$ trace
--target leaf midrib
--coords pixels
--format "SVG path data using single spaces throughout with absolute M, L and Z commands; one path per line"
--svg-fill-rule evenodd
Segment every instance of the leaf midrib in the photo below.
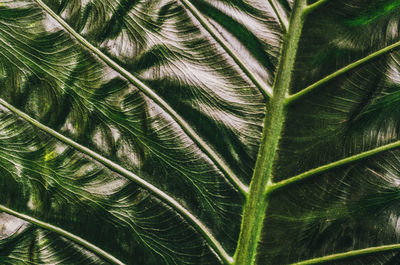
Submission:
M 274 124 L 274 116 L 281 115 L 281 120 L 285 119 L 285 114 L 276 114 L 273 109 L 272 114 L 264 125 L 264 129 L 262 134 L 260 150 L 261 155 L 257 157 L 255 172 L 251 181 L 248 202 L 246 203 L 239 242 L 235 254 L 235 265 L 238 260 L 240 265 L 254 264 L 255 260 L 251 254 L 244 254 L 240 256 L 241 252 L 249 253 L 253 250 L 247 250 L 249 242 L 254 245 L 253 240 L 246 234 L 242 237 L 243 228 L 247 228 L 243 231 L 251 230 L 246 227 L 256 226 L 262 228 L 263 222 L 252 221 L 251 218 L 264 218 L 265 214 L 266 206 L 273 191 L 285 188 L 292 184 L 299 182 L 324 171 L 353 162 L 400 146 L 400 140 L 396 142 L 336 161 L 305 172 L 280 182 L 276 183 L 269 179 L 269 164 L 273 165 L 273 162 L 261 164 L 265 161 L 271 160 L 269 157 L 276 155 L 276 147 L 270 145 L 280 136 L 282 120 Z M 279 107 L 284 108 L 291 102 L 310 92 L 314 89 L 334 78 L 341 75 L 354 68 L 381 55 L 386 53 L 399 46 L 400 42 L 397 42 L 340 69 L 310 86 L 291 96 L 287 96 L 279 103 Z M 400 244 L 388 245 L 368 248 L 330 255 L 297 263 L 298 265 L 315 264 L 357 256 L 400 248 Z M 300 27 L 301 32 L 302 22 L 296 21 L 297 8 L 302 8 L 301 15 L 304 19 L 308 15 L 314 10 L 328 2 L 328 0 L 320 0 L 308 6 L 305 0 L 299 0 L 294 3 L 294 11 L 293 11 L 286 40 L 294 39 L 299 33 L 295 31 Z M 278 92 L 286 89 L 290 86 L 291 74 L 280 76 L 278 71 L 273 88 L 275 92 L 270 102 L 279 101 L 276 97 Z M 292 48 L 286 48 L 284 43 L 280 58 L 280 62 L 290 73 L 293 65 L 285 64 L 286 53 L 292 53 L 292 59 L 294 60 L 296 54 L 297 44 Z M 246 221 L 246 209 L 255 209 L 261 208 L 264 212 L 264 216 L 260 216 L 256 213 Z M 261 186 L 265 188 L 264 194 L 258 195 L 258 190 L 255 186 Z M 273 152 L 264 151 L 266 145 L 269 148 L 275 148 Z M 283 86 L 279 86 L 279 82 L 283 83 L 287 80 L 287 84 Z M 255 203 L 251 205 L 251 201 L 257 196 Z M 297 29 L 293 32 L 291 32 L 292 27 Z M 272 134 L 267 130 L 271 128 Z M 262 171 L 267 173 L 257 173 Z
M 377 56 L 389 52 L 394 48 L 400 46 L 400 42 L 396 43 L 388 46 L 370 55 L 374 56 L 368 56 L 347 66 L 328 76 L 319 81 L 296 94 L 289 96 L 286 101 L 285 105 L 306 94 L 310 92 L 314 89 L 320 86 L 331 79 L 344 73 L 358 66 L 367 61 L 371 60 Z M 125 73 L 123 72 L 126 71 L 122 68 L 122 73 L 117 70 L 119 72 L 131 82 L 140 88 L 148 89 L 150 91 L 144 91 L 144 93 L 154 100 L 158 104 L 164 108 L 163 102 L 170 108 L 162 99 L 149 88 L 138 79 L 130 74 L 129 72 Z M 327 167 L 326 171 L 332 168 L 337 166 L 335 165 L 343 165 L 354 160 L 350 157 L 345 158 L 345 159 L 330 163 L 331 164 L 324 165 L 316 169 L 311 170 L 298 175 L 289 179 L 295 179 L 295 178 L 304 179 L 303 177 L 299 178 L 300 176 L 305 175 L 310 176 L 315 174 L 321 168 Z M 314 260 L 318 263 L 320 261 L 324 262 L 324 259 L 331 260 L 330 258 L 331 256 L 342 257 L 347 257 L 341 253 L 333 255 L 302 262 L 298 264 L 314 264 Z M 87 47 L 93 51 L 105 62 L 116 70 L 113 66 L 108 63 L 102 56 L 109 60 L 115 64 L 112 60 L 98 50 L 99 53 L 89 47 L 83 42 L 77 39 Z M 172 113 L 176 113 L 176 116 L 172 115 L 167 107 L 166 111 L 175 119 L 177 117 L 179 118 L 191 129 L 181 117 L 171 108 Z M 356 255 L 364 253 L 367 249 L 364 250 L 354 251 L 350 253 Z M 393 148 L 398 147 L 398 142 L 392 144 L 393 147 L 383 150 L 379 150 L 379 152 L 389 150 Z M 313 9 L 318 5 L 326 2 L 328 0 L 320 0 L 315 3 Z M 382 247 L 374 247 L 367 250 L 376 251 L 384 251 L 379 249 Z M 41 0 L 35 0 L 40 6 L 44 7 L 40 3 L 47 7 Z M 387 245 L 390 247 L 397 248 L 399 247 L 398 243 L 393 245 Z M 64 26 L 57 18 L 60 18 L 56 15 L 56 17 L 52 16 Z M 186 0 L 180 0 L 183 2 L 191 2 Z M 70 33 L 76 37 L 72 32 L 67 29 Z M 369 156 L 374 154 L 378 152 L 375 152 L 368 155 Z M 365 157 L 357 157 L 357 160 Z M 272 184 L 272 186 L 280 183 L 280 182 Z M 307 12 L 311 12 L 311 8 L 307 11 Z M 282 187 L 286 187 L 288 185 L 282 185 Z M 192 136 L 189 132 L 189 137 L 193 137 Z M 211 159 L 215 162 L 212 155 Z M 368 152 L 375 151 L 374 150 L 366 151 Z M 199 147 L 204 151 L 202 146 Z M 87 42 L 90 47 L 92 45 Z M 93 45 L 92 48 L 97 49 Z M 180 122 L 176 122 L 182 126 Z M 334 167 L 329 165 L 334 164 Z M 80 36 L 76 31 L 75 33 Z M 188 132 L 183 128 L 186 133 Z M 212 27 L 210 31 L 213 31 Z M 124 75 L 126 74 L 129 78 Z M 194 140 L 197 144 L 199 143 Z M 292 182 L 295 183 L 297 180 Z M 46 8 L 43 9 L 47 11 Z M 85 41 L 87 40 L 81 38 Z M 146 92 L 150 94 L 149 96 Z M 155 97 L 155 99 L 151 97 Z M 361 155 L 363 154 L 358 154 Z M 359 155 L 354 155 L 357 156 Z M 385 247 L 387 246 L 382 246 Z

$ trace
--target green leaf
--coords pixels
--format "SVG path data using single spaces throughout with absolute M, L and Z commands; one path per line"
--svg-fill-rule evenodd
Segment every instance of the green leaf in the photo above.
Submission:
M 396 264 L 400 262 L 399 198 L 400 168 L 399 105 L 400 101 L 399 34 L 400 2 L 396 0 L 361 1 L 211 0 L 0 0 L 0 264 L 225 264 L 245 265 L 260 264 Z

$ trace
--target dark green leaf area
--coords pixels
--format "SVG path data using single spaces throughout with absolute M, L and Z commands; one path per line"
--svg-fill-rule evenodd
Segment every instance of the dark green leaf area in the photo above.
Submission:
M 311 169 L 337 160 L 364 152 L 395 141 L 400 140 L 396 131 L 398 127 L 397 116 L 397 92 L 399 85 L 397 74 L 398 70 L 398 52 L 392 52 L 381 56 L 321 85 L 289 106 L 279 153 L 280 162 L 275 163 L 276 172 L 274 176 L 276 180 L 285 179 Z M 294 80 L 292 86 L 293 91 L 298 91 L 331 73 L 373 52 L 383 48 L 392 43 L 399 40 L 396 27 L 399 15 L 395 12 L 381 18 L 377 18 L 374 26 L 368 25 L 361 26 L 357 29 L 350 29 L 339 25 L 351 3 L 336 6 L 336 2 L 328 2 L 319 9 L 305 24 L 304 33 L 300 43 L 299 51 Z M 354 11 L 369 6 L 364 4 L 358 7 L 354 2 Z
M 298 91 L 343 67 L 374 52 L 379 50 L 399 40 L 399 31 L 398 20 L 400 16 L 400 9 L 396 8 L 388 9 L 384 15 L 374 16 L 369 23 L 353 26 L 349 26 L 348 21 L 357 17 L 364 13 L 375 13 L 386 5 L 399 5 L 400 1 L 363 1 L 354 0 L 350 1 L 330 1 L 319 7 L 317 11 L 307 18 L 299 45 L 299 50 L 296 60 L 295 73 L 293 83 L 291 89 L 293 93 Z
M 263 233 L 263 246 L 260 250 L 259 264 L 284 264 L 337 253 L 399 242 L 398 221 L 400 212 L 397 206 L 399 198 L 399 151 L 395 149 L 324 171 L 277 193 L 270 201 Z M 289 106 L 273 174 L 275 181 L 280 181 L 338 160 L 360 154 L 400 140 L 398 116 L 399 67 L 398 62 L 399 52 L 392 51 L 358 67 L 326 83 L 300 98 Z M 352 62 L 399 40 L 398 31 L 399 12 L 394 8 L 383 16 L 377 16 L 370 22 L 352 28 L 343 21 L 363 12 L 374 12 L 373 1 L 328 1 L 306 21 L 300 44 L 291 92 L 297 92 Z M 396 264 L 396 252 L 386 252 L 329 264 Z
M 261 253 L 267 253 L 259 256 L 260 264 L 285 264 L 322 256 L 359 249 L 384 245 L 398 243 L 400 238 L 399 226 L 400 222 L 400 210 L 398 206 L 400 199 L 399 180 L 400 171 L 399 164 L 400 155 L 399 151 L 392 151 L 369 159 L 362 164 L 348 166 L 317 176 L 314 180 L 291 187 L 286 194 L 279 194 L 271 201 L 270 214 L 265 223 L 264 232 L 269 236 L 264 238 Z M 396 252 L 391 251 L 355 259 L 347 259 L 340 262 L 327 264 L 392 264 Z
M 360 1 L 359 2 L 367 7 L 361 11 L 358 16 L 356 16 L 345 21 L 349 26 L 356 27 L 361 25 L 365 25 L 374 21 L 379 18 L 389 14 L 394 11 L 400 7 L 400 1 L 386 0 L 380 0 L 369 3 L 365 4 Z
M 274 176 L 276 181 L 288 178 L 312 169 L 341 159 L 359 154 L 399 140 L 398 129 L 399 125 L 396 118 L 396 113 L 382 104 L 378 106 L 375 102 L 382 96 L 386 94 L 387 88 L 391 82 L 384 69 L 388 66 L 389 59 L 382 57 L 379 61 L 371 63 L 349 74 L 345 80 L 333 81 L 314 93 L 308 95 L 288 108 L 288 117 L 284 131 L 284 136 L 280 144 L 279 159 L 275 166 L 276 172 Z M 378 111 L 381 115 L 375 115 Z

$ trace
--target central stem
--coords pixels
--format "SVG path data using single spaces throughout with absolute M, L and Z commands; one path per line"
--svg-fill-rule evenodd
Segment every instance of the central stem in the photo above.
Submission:
M 304 20 L 304 14 L 303 12 L 306 7 L 306 0 L 297 0 L 294 5 L 287 34 L 284 38 L 279 64 L 273 87 L 273 95 L 267 107 L 261 141 L 260 148 L 250 186 L 249 193 L 244 209 L 240 235 L 234 259 L 234 265 L 252 265 L 255 261 L 256 252 L 259 241 L 268 203 L 268 198 L 265 192 L 267 187 L 271 182 L 271 175 L 276 152 L 278 145 L 284 120 L 284 107 L 286 95 L 290 86 L 295 59 L 298 45 Z

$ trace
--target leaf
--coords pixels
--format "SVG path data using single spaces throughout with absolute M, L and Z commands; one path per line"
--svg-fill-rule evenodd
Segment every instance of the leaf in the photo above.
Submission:
M 1 82 L 3 105 L 11 104 L 16 109 L 4 108 L 1 115 L 2 132 L 3 203 L 8 208 L 60 228 L 89 242 L 125 263 L 134 264 L 217 264 L 234 253 L 240 225 L 241 209 L 244 197 L 232 182 L 232 175 L 244 183 L 249 182 L 257 148 L 264 108 L 262 95 L 241 70 L 181 3 L 160 1 L 136 2 L 76 1 L 60 2 L 10 1 L 2 4 L 1 50 L 2 76 Z M 62 246 L 52 242 L 57 247 L 48 254 L 46 245 L 35 248 L 30 256 L 10 257 L 36 263 L 50 263 L 63 262 Z M 68 263 L 91 263 L 82 259 L 79 249 Z M 41 236 L 31 236 L 32 247 L 42 241 Z M 260 54 L 264 54 L 261 43 L 255 36 Z M 271 41 L 278 53 L 279 38 Z M 251 18 L 258 24 L 277 24 Z M 265 76 L 272 75 L 271 69 L 258 73 Z M 255 59 L 252 68 L 260 64 Z M 51 255 L 51 261 L 41 258 Z M 263 60 L 271 65 L 276 61 Z
M 169 0 L 165 1 L 127 0 L 2 0 L 0 7 L 0 264 L 254 264 L 312 264 L 326 262 L 334 264 L 397 264 L 399 259 L 398 207 L 399 159 L 398 92 L 399 0 L 364 1 L 243 0 L 213 1 Z
M 263 250 L 259 256 L 259 264 L 285 264 L 338 253 L 398 243 L 398 177 L 398 118 L 396 102 L 393 97 L 398 89 L 398 50 L 390 53 L 386 52 L 367 61 L 322 84 L 292 102 L 289 106 L 275 165 L 274 178 L 275 182 L 348 158 L 344 163 L 322 169 L 303 181 L 292 185 L 271 197 L 270 208 L 265 223 L 263 241 Z M 392 44 L 398 46 L 398 1 L 329 1 L 307 18 L 300 42 L 291 92 L 295 93 L 342 68 Z M 386 251 L 333 262 L 328 264 L 398 264 L 398 251 Z M 379 150 L 383 146 L 391 144 L 390 148 Z M 364 153 L 366 157 L 356 158 Z M 366 154 L 373 149 L 377 152 Z

